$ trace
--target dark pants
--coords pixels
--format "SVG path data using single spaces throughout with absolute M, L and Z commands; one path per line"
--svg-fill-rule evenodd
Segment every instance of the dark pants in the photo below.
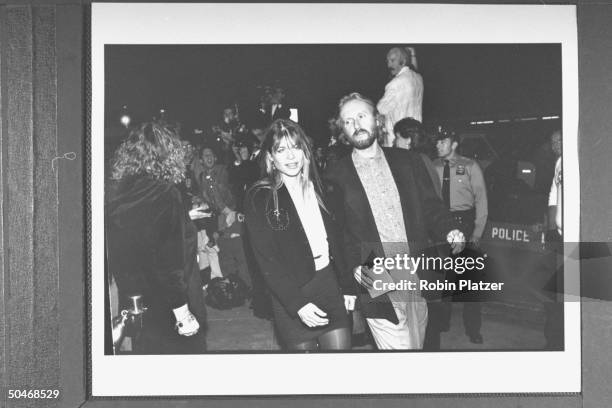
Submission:
M 460 292 L 446 293 L 443 299 L 445 302 L 463 303 L 463 311 L 462 315 L 465 332 L 468 336 L 479 334 L 481 329 L 482 322 L 481 309 L 481 292 L 465 290 Z M 475 211 L 473 209 L 464 211 L 453 211 L 452 215 L 459 224 L 462 231 L 467 239 L 471 238 L 474 228 Z M 446 271 L 446 279 L 450 282 L 454 282 L 458 285 L 458 280 L 470 280 L 474 282 L 480 281 L 484 279 L 484 272 L 475 269 L 459 275 L 454 271 Z M 483 255 L 478 249 L 470 248 L 469 243 L 465 250 L 454 257 L 471 257 L 475 258 Z M 451 313 L 450 303 L 446 308 L 443 308 L 442 313 L 446 314 L 448 325 L 450 325 Z
M 242 236 L 231 238 L 225 236 L 221 236 L 218 241 L 218 245 L 220 249 L 219 256 L 220 267 L 224 277 L 234 274 L 237 274 L 244 282 L 250 290 L 252 285 L 251 279 L 251 275 L 245 253 Z
M 448 322 L 450 318 L 447 314 L 445 309 L 447 309 L 451 304 L 440 300 L 427 299 L 428 315 L 428 323 L 426 329 L 423 347 L 424 351 L 440 351 L 440 340 L 441 332 L 448 330 Z
M 544 292 L 548 299 L 544 304 L 545 315 L 544 334 L 546 342 L 546 349 L 553 350 L 564 350 L 564 308 L 563 297 L 564 293 L 563 276 L 564 271 L 563 266 L 563 249 L 564 251 L 563 239 L 556 231 L 552 231 L 547 234 L 547 267 L 551 269 L 551 276 L 544 288 Z
M 464 303 L 463 304 L 463 322 L 465 331 L 467 335 L 479 334 L 481 329 L 482 322 L 481 307 L 481 303 L 476 301 L 469 301 Z
M 214 232 L 218 232 L 218 216 L 213 213 L 212 217 L 195 220 L 194 219 L 194 223 L 198 231 L 205 230 L 209 240 L 215 244 L 213 236 Z
M 437 291 L 430 290 L 422 292 L 422 296 L 427 300 L 428 314 L 428 319 L 423 346 L 424 351 L 440 351 L 440 340 L 441 332 L 448 330 L 450 317 L 445 311 L 450 308 L 450 303 L 443 301 L 443 291 Z M 427 281 L 431 283 L 438 282 L 443 283 L 445 276 L 444 270 L 434 269 L 421 269 L 419 272 L 419 279 Z M 423 255 L 432 258 L 449 256 L 448 244 L 438 245 L 433 245 L 426 249 Z

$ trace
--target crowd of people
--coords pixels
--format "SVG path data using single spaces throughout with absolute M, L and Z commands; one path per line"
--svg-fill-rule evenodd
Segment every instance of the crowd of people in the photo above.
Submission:
M 372 257 L 391 258 L 399 254 L 476 257 L 487 218 L 487 193 L 479 163 L 458 154 L 459 139 L 455 133 L 439 128 L 427 133 L 422 126 L 423 79 L 417 71 L 414 49 L 392 48 L 386 58 L 392 77 L 379 104 L 355 92 L 340 99 L 335 117 L 329 123 L 332 137 L 328 146 L 317 146 L 298 123 L 291 120 L 282 87 L 268 88 L 248 123 L 243 122 L 236 106 L 224 108 L 222 121 L 198 146 L 182 141 L 176 128 L 156 120 L 133 127 L 112 158 L 106 209 L 106 223 L 109 271 L 117 286 L 121 308 L 129 308 L 130 295 L 139 294 L 146 305 L 146 320 L 134 338 L 133 352 L 144 354 L 203 353 L 206 349 L 206 289 L 215 279 L 238 278 L 248 289 L 254 315 L 274 321 L 283 350 L 348 350 L 360 335 L 369 335 L 378 349 L 440 349 L 440 333 L 449 329 L 451 301 L 464 301 L 463 316 L 466 336 L 474 343 L 482 343 L 480 308 L 474 293 L 439 292 L 435 294 L 412 290 L 396 290 L 374 295 L 373 283 L 378 277 L 371 267 Z M 393 280 L 426 280 L 457 281 L 454 271 L 420 270 L 416 275 L 390 269 Z M 125 316 L 115 331 L 130 323 Z M 117 334 L 113 340 L 119 345 L 121 336 Z M 483 279 L 480 274 L 468 279 Z

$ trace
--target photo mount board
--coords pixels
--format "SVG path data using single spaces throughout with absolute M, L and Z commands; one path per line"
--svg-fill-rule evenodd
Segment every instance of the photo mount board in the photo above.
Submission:
M 563 96 L 564 236 L 566 242 L 579 242 L 579 181 L 577 143 L 578 121 L 578 77 L 576 6 L 502 5 L 333 4 L 109 4 L 93 3 L 92 8 L 91 77 L 92 81 L 91 186 L 91 312 L 92 324 L 90 356 L 92 397 L 113 396 L 354 395 L 378 394 L 553 393 L 580 392 L 581 367 L 580 352 L 580 303 L 578 297 L 565 296 L 565 349 L 561 352 L 423 352 L 286 354 L 215 354 L 180 356 L 104 356 L 104 271 L 104 44 L 279 44 L 278 31 L 283 32 L 282 41 L 287 44 L 311 44 L 408 43 L 412 44 L 521 43 L 558 43 L 562 46 Z M 578 293 L 578 260 L 565 257 L 565 286 L 574 288 L 570 293 Z M 266 367 L 260 376 L 243 367 Z M 369 367 L 376 373 L 384 372 L 384 378 L 369 377 Z M 461 367 L 460 376 L 456 370 L 441 370 L 440 367 Z M 229 21 L 240 30 L 226 30 Z M 159 372 L 173 373 L 170 380 Z M 267 26 L 275 30 L 261 30 Z

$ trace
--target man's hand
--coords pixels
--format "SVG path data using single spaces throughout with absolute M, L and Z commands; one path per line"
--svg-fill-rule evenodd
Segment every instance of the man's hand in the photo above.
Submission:
M 353 272 L 355 280 L 362 286 L 369 290 L 373 288 L 374 281 L 375 279 L 375 275 L 372 270 L 366 266 L 357 266 Z
M 480 247 L 480 242 L 481 238 L 474 235 L 472 235 L 472 237 L 470 239 L 470 243 L 473 248 L 475 248 L 475 249 Z
M 329 324 L 329 319 L 326 318 L 327 314 L 320 309 L 312 303 L 309 303 L 304 306 L 297 312 L 299 316 L 303 323 L 310 327 L 323 326 Z
M 344 295 L 344 302 L 345 308 L 347 312 L 353 311 L 355 308 L 355 306 L 356 296 L 352 295 Z
M 464 234 L 459 230 L 456 229 L 449 232 L 447 236 L 447 241 L 451 247 L 451 253 L 454 255 L 458 254 L 464 250 L 466 244 L 466 240 Z
M 223 213 L 225 216 L 226 217 L 225 222 L 226 222 L 226 226 L 229 227 L 235 222 L 236 218 L 236 211 L 230 209 L 226 207 L 223 211 Z

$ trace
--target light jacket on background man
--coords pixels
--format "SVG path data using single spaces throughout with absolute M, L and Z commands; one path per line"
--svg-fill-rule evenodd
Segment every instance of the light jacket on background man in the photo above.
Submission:
M 405 65 L 399 72 L 385 87 L 385 92 L 383 96 L 377 104 L 377 109 L 380 114 L 384 115 L 385 121 L 386 134 L 384 144 L 386 146 L 392 146 L 395 137 L 393 129 L 396 122 L 406 117 L 410 117 L 422 122 L 422 105 L 424 88 L 422 76 Z

